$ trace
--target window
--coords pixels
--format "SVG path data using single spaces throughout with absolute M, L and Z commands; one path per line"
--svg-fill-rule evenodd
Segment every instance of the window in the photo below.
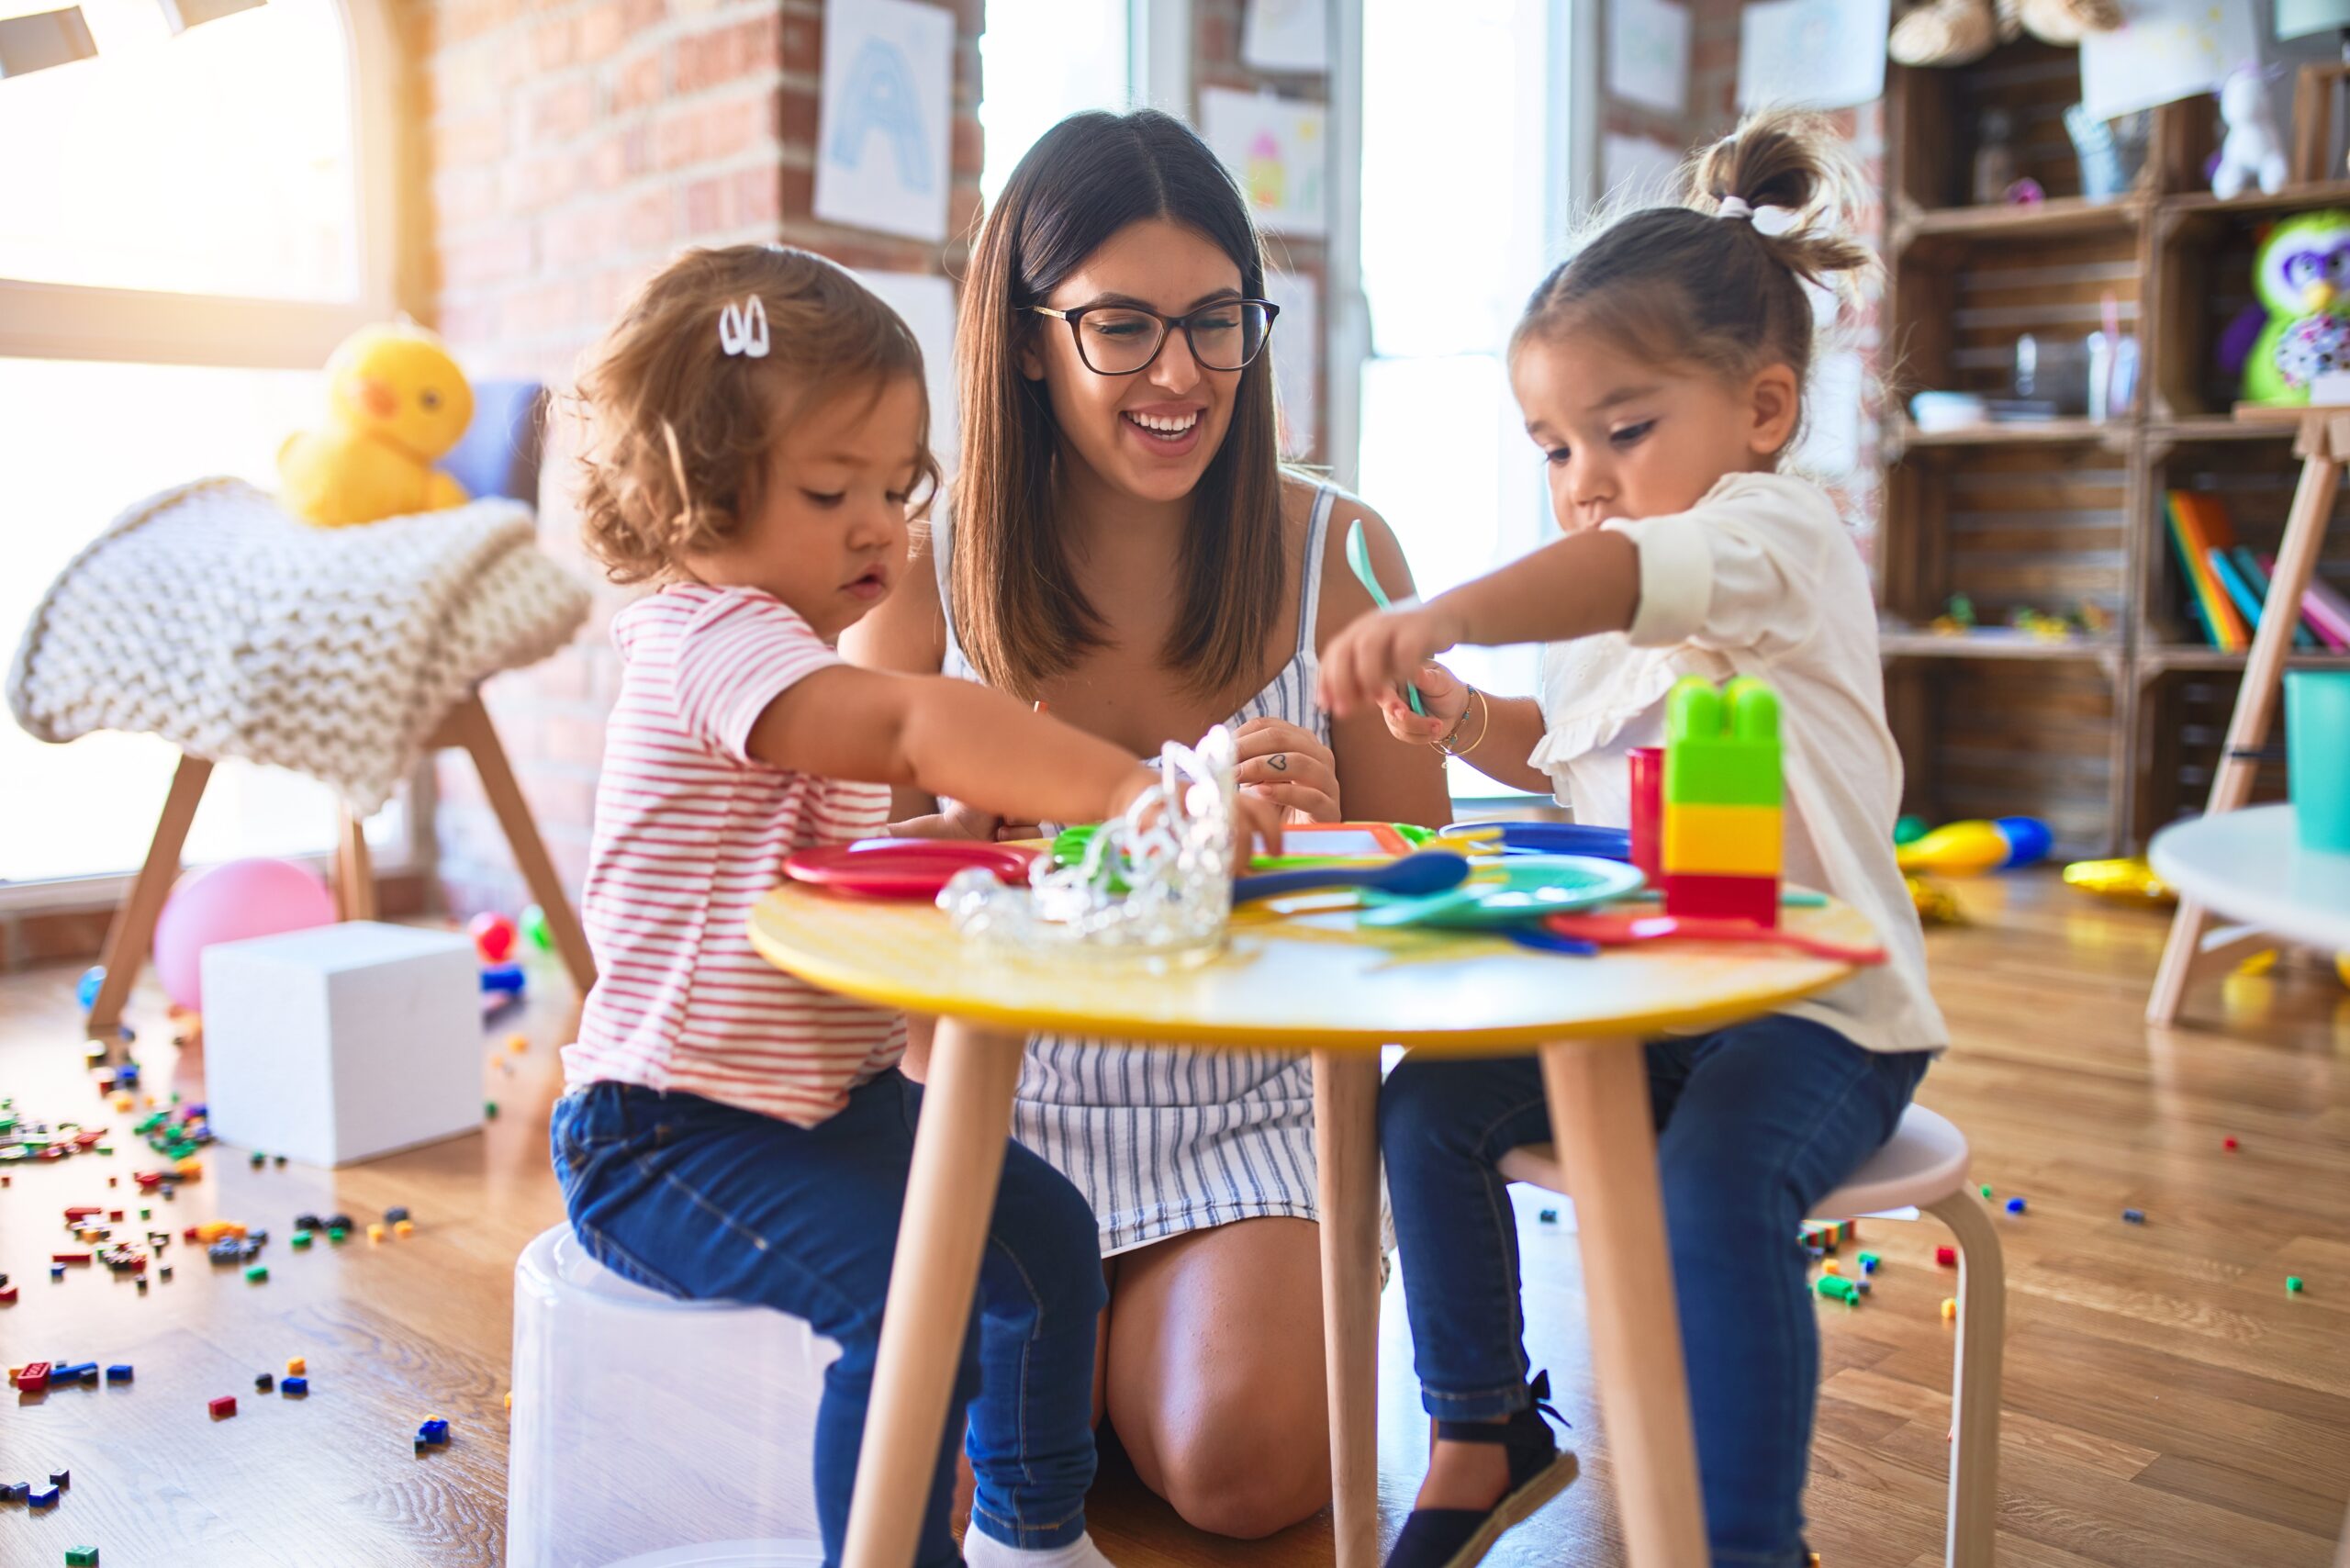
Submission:
M 1423 594 L 1438 593 L 1523 554 L 1553 537 L 1540 454 L 1528 438 L 1509 386 L 1502 353 L 1526 297 L 1561 248 L 1581 144 L 1564 116 L 1578 97 L 1564 68 L 1586 7 L 1563 0 L 1458 0 L 1438 8 L 1410 0 L 1368 0 L 1362 14 L 1360 276 L 1371 336 L 1360 371 L 1360 490 L 1394 526 Z M 1535 649 L 1458 649 L 1446 662 L 1466 679 L 1500 693 L 1530 694 L 1536 689 Z M 1506 791 L 1463 763 L 1451 765 L 1456 797 L 1492 797 Z
M 395 315 L 390 43 L 375 0 L 274 0 L 173 33 L 156 0 L 81 0 L 95 56 L 0 82 L 0 419 L 10 454 L 0 496 L 0 644 L 11 654 L 27 616 L 58 570 L 123 509 L 170 485 L 222 473 L 273 486 L 278 442 L 319 416 L 326 355 L 356 325 Z M 16 906 L 101 895 L 95 887 L 61 896 L 56 881 L 124 872 L 141 861 L 177 756 L 155 738 L 106 734 L 51 747 L 0 723 L 0 903 Z M 190 862 L 325 852 L 335 830 L 334 801 L 324 786 L 282 772 L 228 763 L 215 771 L 185 849 Z M 412 856 L 408 807 L 397 801 L 369 824 L 369 838 L 387 867 Z M 0 17 L 54 8 L 57 0 L 0 0 Z
M 980 47 L 984 95 L 978 112 L 985 138 L 981 186 L 983 201 L 991 207 L 1020 160 L 1044 133 L 1070 114 L 1099 108 L 1123 112 L 1134 101 L 1132 8 L 1146 0 L 986 0 Z

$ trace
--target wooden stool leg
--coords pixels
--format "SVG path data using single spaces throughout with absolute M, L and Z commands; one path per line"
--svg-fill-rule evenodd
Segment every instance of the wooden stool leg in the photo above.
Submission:
M 2178 902 L 2157 969 L 2145 1014 L 2147 1023 L 2165 1027 L 2174 1023 L 2182 1005 L 2185 993 L 2198 971 L 2201 943 L 2210 916 L 2191 900 L 2182 899 Z
M 2312 575 L 2340 485 L 2342 461 L 2350 455 L 2350 415 L 2322 414 L 2305 420 L 2295 447 L 2304 465 L 2281 539 L 2266 603 L 2279 612 L 2264 614 L 2255 634 L 2207 807 L 2207 814 L 2216 815 L 2238 810 L 2247 801 L 2258 770 L 2255 754 L 2265 745 L 2303 594 Z M 2207 915 L 2199 907 L 2183 899 L 2175 915 L 2146 1012 L 2149 1023 L 2166 1025 L 2174 1020 L 2197 967 Z
M 374 921 L 378 908 L 370 852 L 365 839 L 364 823 L 345 806 L 338 806 L 338 829 L 334 857 L 336 900 L 339 918 L 344 921 Z
M 102 958 L 106 976 L 85 1022 L 90 1036 L 106 1040 L 109 1062 L 124 1058 L 116 1036 L 123 1005 L 149 953 L 155 923 L 180 869 L 182 849 L 213 767 L 210 760 L 182 753 L 145 859 L 111 923 Z
M 1374 1568 L 1378 1561 L 1377 1378 L 1379 1298 L 1379 1161 L 1376 1118 L 1381 1063 L 1368 1052 L 1315 1051 L 1314 1057 L 1319 1229 L 1337 1568 Z
M 906 1568 L 912 1562 L 924 1514 L 1010 1134 L 1013 1099 L 1025 1041 L 1023 1036 L 996 1034 L 942 1019 L 936 1033 L 884 1310 L 872 1392 L 859 1451 L 843 1560 L 845 1568 Z
M 584 996 L 596 979 L 595 964 L 586 935 L 545 848 L 477 691 L 451 713 L 435 737 L 435 744 L 461 745 L 473 759 L 487 797 L 506 834 L 521 874 L 545 916 L 554 945 L 577 989 Z
M 1540 1060 L 1558 1152 L 1574 1199 L 1593 1354 L 1617 1481 L 1618 1502 L 1631 1568 L 1683 1568 L 1708 1561 L 1705 1525 L 1643 1054 L 1634 1041 L 1595 1041 L 1546 1046 Z
M 1954 1353 L 1949 1509 L 1946 1531 L 1946 1561 L 1950 1568 L 1992 1568 L 1998 1508 L 1998 1459 L 2005 1299 L 2003 1258 L 1996 1227 L 1972 1193 L 1964 1190 L 1925 1206 L 1947 1225 L 1957 1241 L 1960 1263 L 1958 1330 Z

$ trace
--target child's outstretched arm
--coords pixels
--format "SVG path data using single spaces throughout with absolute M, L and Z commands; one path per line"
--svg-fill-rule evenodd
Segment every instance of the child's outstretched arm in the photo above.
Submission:
M 1455 644 L 1490 645 L 1557 641 L 1629 628 L 1639 603 L 1639 547 L 1620 532 L 1594 530 L 1571 536 L 1419 605 L 1401 607 L 1350 623 L 1322 653 L 1320 684 L 1323 702 L 1343 717 L 1405 681 L 1430 657 Z
M 1113 818 L 1158 779 L 1157 772 L 1112 745 L 1041 713 L 993 689 L 946 677 L 904 675 L 835 665 L 809 673 L 772 700 L 753 724 L 745 748 L 752 756 L 779 768 L 911 788 L 968 802 L 976 810 L 1024 820 L 1094 821 Z M 1266 801 L 1246 794 L 1239 801 L 1240 827 L 1279 853 L 1281 812 Z

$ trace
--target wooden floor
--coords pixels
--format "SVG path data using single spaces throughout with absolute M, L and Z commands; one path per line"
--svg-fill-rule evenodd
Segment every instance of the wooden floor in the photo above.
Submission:
M 1999 1561 L 2021 1568 L 2288 1568 L 2329 1563 L 2350 1488 L 2350 991 L 2312 960 L 2197 992 L 2188 1028 L 2150 1032 L 2139 1022 L 2163 924 L 2033 877 L 1965 886 L 1975 924 L 1931 936 L 1938 988 L 1958 1043 L 1920 1096 L 1970 1132 L 1981 1181 L 2029 1199 L 2029 1215 L 2000 1221 L 2010 1271 Z M 255 1286 L 175 1245 L 176 1279 L 146 1293 L 84 1269 L 52 1285 L 45 1269 L 67 1203 L 134 1203 L 130 1137 L 117 1158 L 15 1170 L 0 1199 L 0 1262 L 23 1295 L 0 1312 L 0 1358 L 134 1362 L 132 1387 L 21 1399 L 0 1420 L 0 1481 L 70 1466 L 73 1488 L 50 1513 L 0 1507 L 0 1565 L 58 1564 L 69 1544 L 98 1544 L 106 1568 L 381 1568 L 502 1562 L 511 1264 L 521 1245 L 561 1215 L 543 1146 L 565 1002 L 552 965 L 536 972 L 529 1051 L 485 1072 L 504 1113 L 486 1134 L 335 1174 L 294 1167 L 252 1170 L 228 1150 L 155 1218 L 174 1227 L 217 1215 L 270 1227 L 270 1279 Z M 1931 1223 L 1866 1227 L 1886 1262 L 1866 1307 L 1823 1305 L 1824 1380 L 1807 1509 L 1828 1568 L 1926 1568 L 1940 1562 L 1950 1346 Z M 1550 1367 L 1584 1478 L 1488 1559 L 1502 1566 L 1619 1562 L 1606 1444 L 1579 1317 L 1574 1239 L 1522 1204 L 1536 1362 Z M 84 1078 L 70 970 L 0 978 L 0 1091 L 32 1116 L 114 1123 Z M 1113 1462 L 1096 1496 L 1096 1535 L 1126 1568 L 1329 1562 L 1326 1517 L 1258 1544 L 1216 1540 L 1184 1529 Z M 1392 1533 L 1416 1485 L 1424 1439 L 1399 1299 L 1391 1294 L 1382 1327 L 1382 1505 Z M 294 1214 L 342 1208 L 363 1220 L 396 1203 L 415 1211 L 413 1238 L 294 1253 L 283 1242 Z M 200 1093 L 200 1058 L 174 1061 L 157 995 L 133 1002 L 150 1087 Z M 252 1374 L 306 1355 L 317 1391 L 305 1402 L 253 1394 Z M 452 1420 L 451 1449 L 418 1460 L 409 1434 L 430 1414 Z M 211 1422 L 207 1399 L 239 1394 L 239 1417 Z

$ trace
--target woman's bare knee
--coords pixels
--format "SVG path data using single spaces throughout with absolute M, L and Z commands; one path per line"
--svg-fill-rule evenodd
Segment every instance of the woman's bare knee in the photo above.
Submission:
M 1304 1419 L 1284 1419 L 1266 1409 L 1260 1396 L 1209 1415 L 1171 1441 L 1161 1434 L 1156 1488 L 1190 1525 L 1210 1533 L 1248 1540 L 1269 1536 L 1313 1516 L 1329 1503 L 1331 1493 L 1326 1419 L 1318 1409 Z

